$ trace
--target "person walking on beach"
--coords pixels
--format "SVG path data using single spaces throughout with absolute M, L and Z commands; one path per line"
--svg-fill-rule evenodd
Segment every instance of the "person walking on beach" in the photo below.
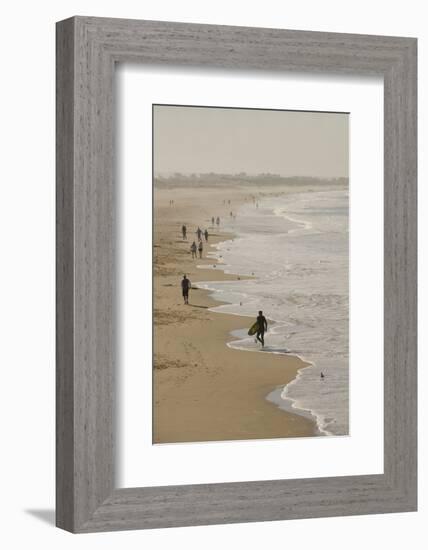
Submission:
M 204 233 L 205 241 L 208 242 L 208 238 L 209 236 L 208 231 L 206 228 Z
M 214 216 L 211 218 L 212 225 L 213 227 L 215 223 L 215 219 Z
M 182 294 L 184 299 L 184 304 L 188 304 L 189 290 L 191 287 L 191 283 L 190 281 L 184 273 L 181 283 L 182 290 Z
M 216 222 L 217 226 L 221 225 L 220 224 L 220 219 L 221 218 L 217 217 Z
M 200 242 L 201 239 L 202 231 L 198 225 L 198 227 L 196 231 L 197 237 Z
M 182 234 L 183 240 L 186 240 L 187 238 L 187 229 L 186 225 L 183 224 L 182 229 Z
M 262 311 L 259 311 L 258 314 L 257 321 L 258 327 L 256 335 L 256 339 L 262 344 L 262 347 L 264 347 L 264 334 L 267 330 L 267 321 L 265 317 L 264 316 Z
M 192 260 L 193 259 L 197 257 L 197 246 L 194 240 L 190 248 L 192 256 Z
M 198 249 L 199 253 L 199 257 L 202 258 L 203 248 L 203 244 L 201 239 L 199 242 Z

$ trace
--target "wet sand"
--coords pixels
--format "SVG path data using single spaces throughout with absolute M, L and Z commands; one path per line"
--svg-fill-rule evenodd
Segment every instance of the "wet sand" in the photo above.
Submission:
M 188 305 L 183 304 L 180 282 L 185 272 L 194 286 L 199 281 L 238 279 L 218 269 L 199 269 L 197 265 L 212 264 L 212 259 L 192 260 L 189 246 L 196 237 L 195 232 L 198 225 L 204 230 L 206 226 L 210 234 L 208 246 L 234 237 L 222 232 L 221 227 L 211 227 L 211 216 L 226 217 L 251 195 L 252 190 L 208 189 L 199 190 L 182 188 L 155 191 L 154 263 L 154 368 L 153 372 L 154 396 L 153 442 L 160 443 L 300 437 L 317 435 L 315 425 L 310 419 L 284 411 L 266 400 L 266 396 L 278 386 L 283 386 L 295 378 L 298 369 L 305 365 L 298 357 L 231 349 L 225 344 L 233 339 L 230 331 L 247 327 L 253 322 L 250 318 L 213 312 L 208 309 L 220 303 L 211 298 L 208 291 L 191 288 Z M 183 242 L 180 229 L 184 222 L 188 227 L 188 240 Z M 204 255 L 210 250 L 204 241 Z M 232 204 L 222 204 L 225 196 Z

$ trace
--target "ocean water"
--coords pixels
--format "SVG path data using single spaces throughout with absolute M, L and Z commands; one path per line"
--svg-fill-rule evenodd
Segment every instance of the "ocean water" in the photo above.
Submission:
M 262 353 L 295 354 L 310 363 L 309 367 L 301 369 L 296 379 L 284 387 L 277 388 L 266 398 L 283 408 L 316 419 L 319 432 L 326 435 L 347 435 L 349 430 L 348 421 L 348 303 L 348 191 L 344 189 L 327 189 L 318 191 L 304 192 L 265 198 L 258 201 L 259 208 L 249 201 L 239 208 L 235 219 L 224 220 L 223 229 L 234 232 L 235 238 L 218 244 L 215 251 L 210 254 L 213 259 L 213 267 L 237 275 L 254 275 L 255 279 L 197 283 L 199 287 L 211 290 L 214 298 L 227 303 L 212 309 L 225 313 L 248 316 L 250 326 L 260 309 L 271 323 L 265 336 L 264 350 L 247 334 L 248 326 L 232 333 L 235 338 L 228 346 Z

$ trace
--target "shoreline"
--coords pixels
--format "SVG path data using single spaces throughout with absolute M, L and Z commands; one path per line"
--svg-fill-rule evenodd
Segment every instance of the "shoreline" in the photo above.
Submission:
M 232 332 L 247 327 L 249 317 L 215 311 L 211 310 L 225 302 L 214 299 L 212 290 L 195 288 L 190 291 L 189 307 L 179 304 L 179 276 L 183 273 L 200 283 L 227 280 L 244 280 L 252 277 L 226 274 L 212 256 L 192 261 L 187 251 L 192 239 L 181 241 L 178 231 L 182 219 L 192 229 L 197 226 L 194 209 L 182 192 L 177 193 L 177 207 L 168 207 L 166 197 L 171 198 L 171 190 L 165 197 L 157 190 L 155 238 L 155 307 L 154 422 L 153 443 L 160 443 L 260 439 L 287 437 L 309 437 L 318 435 L 315 421 L 297 413 L 284 411 L 267 398 L 279 385 L 283 388 L 294 379 L 306 363 L 296 356 L 286 356 L 267 352 L 262 361 L 260 355 L 227 346 L 233 339 Z M 221 191 L 206 190 L 208 204 L 198 204 L 198 220 L 208 222 L 213 201 L 220 203 Z M 233 235 L 208 227 L 214 232 L 209 238 L 209 252 L 216 253 L 212 245 L 232 239 Z M 233 198 L 233 208 L 244 200 L 240 191 Z M 224 215 L 231 206 L 218 204 L 215 209 Z M 156 252 L 158 248 L 168 250 L 168 254 Z M 218 265 L 218 270 L 211 265 Z
M 297 405 L 297 400 L 287 396 L 285 398 L 281 396 L 286 391 L 287 387 L 296 382 L 302 370 L 313 367 L 313 363 L 297 354 L 284 352 L 261 348 L 255 349 L 248 349 L 239 345 L 233 346 L 230 344 L 239 343 L 241 338 L 237 335 L 237 339 L 230 339 L 225 343 L 229 348 L 249 353 L 255 353 L 272 354 L 289 357 L 293 357 L 301 361 L 302 365 L 298 369 L 294 378 L 284 385 L 280 385 L 272 389 L 265 397 L 268 402 L 273 404 L 280 409 L 296 415 L 301 416 L 315 423 L 315 435 L 327 435 L 331 436 L 331 433 L 322 429 L 318 421 L 318 416 L 314 410 L 302 408 Z M 215 311 L 215 307 L 225 304 L 235 305 L 231 302 L 226 302 L 212 298 L 216 301 L 217 305 L 210 309 L 214 313 L 222 313 Z M 230 312 L 224 314 L 249 319 L 253 319 L 253 317 Z M 279 321 L 269 318 L 267 318 L 270 327 L 275 326 Z M 217 290 L 213 289 L 199 289 L 206 292 L 211 296 Z M 238 274 L 240 280 L 255 278 L 246 275 Z M 244 328 L 231 331 L 230 336 L 234 336 L 233 332 L 244 330 Z M 213 279 L 206 282 L 219 282 Z M 224 241 L 219 241 L 219 243 L 227 242 L 228 238 Z
M 271 323 L 264 351 L 292 353 L 312 367 L 300 369 L 293 381 L 289 382 L 282 393 L 283 402 L 274 400 L 280 406 L 291 403 L 294 407 L 285 409 L 300 414 L 310 413 L 324 436 L 339 436 L 349 434 L 348 395 L 348 367 L 347 362 L 348 340 L 347 327 L 348 323 L 347 266 L 346 256 L 347 236 L 346 214 L 347 193 L 339 193 L 334 189 L 327 189 L 313 196 L 305 191 L 297 197 L 267 197 L 260 211 L 253 212 L 252 205 L 248 204 L 238 211 L 238 224 L 227 224 L 237 232 L 236 240 L 217 245 L 227 271 L 236 274 L 248 273 L 256 276 L 256 280 L 233 283 L 209 283 L 204 287 L 213 291 L 215 297 L 229 302 L 216 310 L 224 313 L 253 315 L 255 310 L 263 309 L 276 324 Z M 235 340 L 230 346 L 248 351 L 257 351 L 258 345 L 243 330 L 234 332 Z M 337 245 L 335 253 L 329 249 L 332 237 Z M 326 205 L 324 215 L 317 206 L 318 201 Z M 319 241 L 320 247 L 314 257 L 314 243 Z M 291 235 L 305 226 L 297 237 Z M 312 276 L 314 287 L 307 285 Z M 290 250 L 295 254 L 294 261 L 290 255 Z M 330 398 L 333 391 L 336 398 Z

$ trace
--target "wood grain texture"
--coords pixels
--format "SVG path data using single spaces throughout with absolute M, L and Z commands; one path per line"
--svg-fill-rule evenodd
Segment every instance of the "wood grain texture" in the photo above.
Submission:
M 74 92 L 74 23 L 59 24 L 56 39 L 56 57 L 57 61 L 56 84 L 57 103 L 56 114 L 56 289 L 56 474 L 56 517 L 57 525 L 65 529 L 72 530 L 74 525 L 74 442 L 73 432 L 74 412 L 74 353 L 73 346 L 74 324 L 73 306 L 74 286 L 73 274 L 74 258 L 73 228 L 74 222 L 74 187 L 73 183 L 74 173 L 74 106 L 73 102 Z
M 288 519 L 295 518 L 409 511 L 416 510 L 417 487 L 416 416 L 416 245 L 416 39 L 408 38 L 326 33 L 143 21 L 76 17 L 57 24 L 57 525 L 72 532 L 84 532 Z M 238 71 L 304 71 L 362 75 L 383 75 L 385 95 L 385 280 L 385 377 L 384 474 L 378 475 L 147 488 L 114 489 L 115 432 L 114 409 L 115 386 L 115 208 L 113 106 L 114 96 L 114 66 L 117 62 L 217 68 Z

